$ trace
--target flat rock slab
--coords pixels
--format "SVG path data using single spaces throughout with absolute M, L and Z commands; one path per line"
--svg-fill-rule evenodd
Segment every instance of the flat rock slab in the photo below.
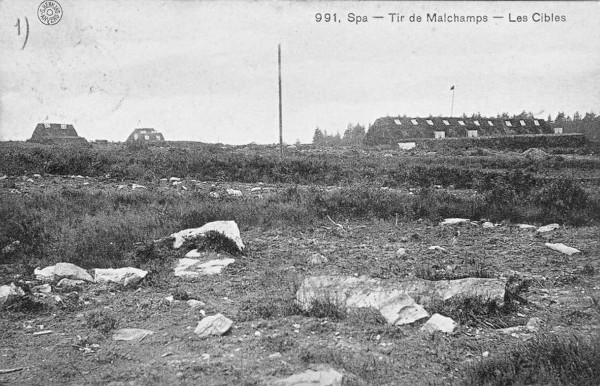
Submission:
M 537 230 L 537 232 L 543 233 L 552 231 L 560 228 L 560 225 L 555 223 L 551 224 L 539 227 Z
M 239 229 L 235 221 L 214 221 L 206 224 L 199 228 L 193 228 L 180 231 L 169 236 L 174 238 L 173 248 L 180 248 L 186 240 L 192 240 L 196 238 L 201 237 L 208 232 L 213 231 L 220 233 L 235 242 L 240 252 L 241 252 L 245 249 L 245 245 L 244 245 L 240 235 Z
M 441 225 L 455 225 L 465 223 L 469 223 L 470 221 L 469 219 L 457 218 L 446 218 L 448 219 L 444 219 L 440 224 Z
M 65 278 L 76 280 L 82 280 L 90 282 L 94 281 L 91 275 L 84 269 L 70 263 L 58 263 L 53 266 L 49 266 L 43 269 L 37 268 L 34 270 L 34 274 L 38 280 L 49 282 L 51 282 Z
M 429 306 L 433 301 L 447 300 L 453 298 L 472 298 L 477 297 L 503 304 L 506 281 L 502 279 L 472 278 L 453 280 L 430 281 L 421 279 L 393 280 L 385 280 L 362 277 L 326 276 L 310 276 L 305 278 L 296 294 L 296 300 L 301 309 L 308 310 L 316 302 L 329 302 L 341 307 L 352 308 L 372 307 L 379 310 L 389 323 L 396 325 L 411 323 L 415 321 L 429 316 L 422 306 Z
M 124 267 L 126 268 L 108 269 L 95 269 L 95 283 L 116 283 L 120 284 L 124 286 L 129 286 L 134 285 L 141 281 L 147 274 L 148 272 L 144 270 L 136 268 L 130 267 Z
M 136 340 L 138 341 L 149 335 L 155 334 L 154 332 L 149 330 L 142 329 L 128 328 L 120 329 L 114 332 L 113 336 L 113 340 L 120 341 L 132 341 Z
M 435 313 L 437 314 L 432 315 L 430 319 L 421 327 L 421 331 L 428 333 L 433 333 L 438 331 L 450 334 L 454 333 L 458 327 L 458 324 L 451 318 Z
M 561 243 L 545 243 L 545 246 L 553 250 L 566 254 L 570 256 L 577 253 L 580 253 L 581 251 L 575 248 L 570 247 L 565 245 Z
M 216 259 L 206 261 L 188 258 L 179 259 L 178 263 L 174 269 L 174 275 L 178 277 L 187 278 L 193 278 L 201 276 L 220 274 L 224 268 L 236 260 L 232 258 Z
M 293 375 L 283 379 L 275 381 L 270 385 L 275 386 L 312 386 L 310 385 L 319 386 L 341 386 L 343 379 L 343 374 L 342 374 L 330 367 L 325 365 L 319 365 L 313 370 L 306 370 L 305 372 Z
M 219 313 L 215 315 L 206 317 L 199 322 L 194 332 L 196 334 L 200 337 L 204 338 L 213 335 L 219 336 L 224 334 L 230 329 L 234 322 L 223 315 Z

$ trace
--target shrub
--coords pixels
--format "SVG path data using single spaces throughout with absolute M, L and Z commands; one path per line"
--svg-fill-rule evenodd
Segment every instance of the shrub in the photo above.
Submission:
M 463 376 L 463 385 L 502 385 L 525 384 L 564 385 L 600 385 L 600 337 L 596 336 L 588 337 L 574 335 L 570 336 L 560 336 L 552 334 L 537 335 L 531 342 L 520 344 L 504 353 L 475 363 L 465 368 Z

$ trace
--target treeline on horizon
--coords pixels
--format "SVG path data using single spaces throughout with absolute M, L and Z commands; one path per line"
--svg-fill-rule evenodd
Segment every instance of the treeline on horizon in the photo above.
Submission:
M 550 113 L 545 121 L 551 122 L 558 127 L 563 127 L 563 133 L 579 133 L 583 134 L 591 141 L 597 142 L 600 141 L 600 116 L 591 111 L 582 116 L 578 111 L 571 116 L 567 115 L 563 112 L 559 112 L 553 120 Z M 319 146 L 343 146 L 362 145 L 367 131 L 363 125 L 349 123 L 342 136 L 339 131 L 334 134 L 328 133 L 318 127 L 315 130 L 312 143 Z M 528 118 L 533 119 L 537 118 L 533 112 L 522 111 L 521 113 L 511 115 L 505 112 L 497 114 L 496 118 L 516 119 L 523 118 Z M 485 118 L 480 112 L 469 115 L 463 113 L 462 118 L 480 119 Z M 402 118 L 409 118 L 403 114 Z M 368 124 L 369 131 L 372 125 Z M 429 117 L 434 117 L 430 113 Z

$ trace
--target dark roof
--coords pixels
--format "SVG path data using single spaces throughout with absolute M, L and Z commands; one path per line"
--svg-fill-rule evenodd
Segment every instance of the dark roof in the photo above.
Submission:
M 135 128 L 129 136 L 126 141 L 153 141 L 151 142 L 160 141 L 164 141 L 164 137 L 162 133 L 159 132 L 153 128 Z
M 434 138 L 437 131 L 443 131 L 446 137 L 467 137 L 467 130 L 477 130 L 478 137 L 485 136 L 518 135 L 525 134 L 551 134 L 553 130 L 544 119 L 518 118 L 484 118 L 430 117 L 429 118 L 393 117 L 388 117 L 377 118 L 367 133 L 367 141 L 374 144 L 395 143 L 400 140 L 424 138 Z
M 73 125 L 71 124 L 45 123 L 38 123 L 29 142 L 48 143 L 87 143 L 84 137 L 79 137 Z

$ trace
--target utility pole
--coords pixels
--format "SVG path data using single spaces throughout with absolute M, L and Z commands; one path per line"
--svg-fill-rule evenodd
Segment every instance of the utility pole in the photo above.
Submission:
M 454 85 L 451 87 L 452 95 L 451 112 L 450 117 L 453 117 L 453 110 L 455 90 L 455 86 Z
M 282 90 L 281 67 L 281 44 L 278 44 L 278 74 L 279 96 L 279 131 L 280 153 L 280 158 L 283 158 L 283 151 L 282 128 Z

